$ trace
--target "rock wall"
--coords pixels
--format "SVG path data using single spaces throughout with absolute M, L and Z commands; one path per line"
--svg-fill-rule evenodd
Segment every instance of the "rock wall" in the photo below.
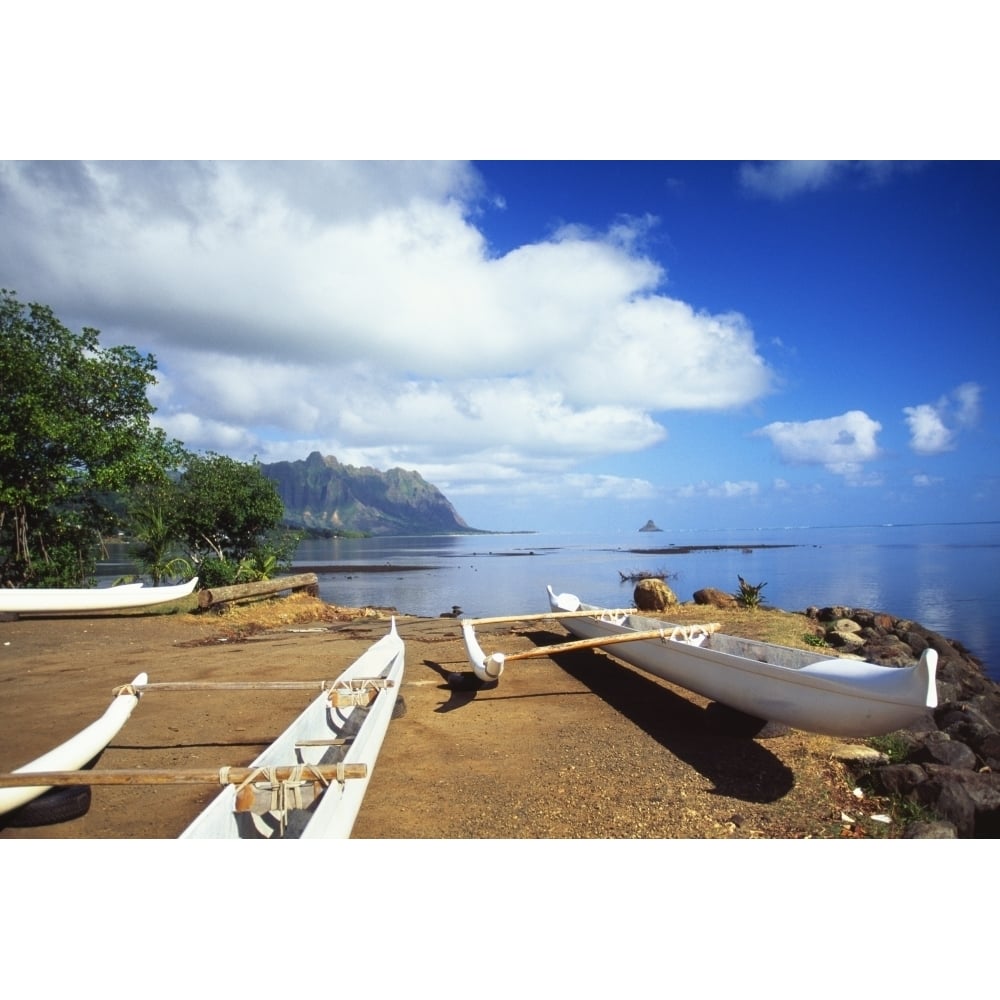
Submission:
M 937 679 L 938 706 L 923 719 L 897 734 L 895 753 L 872 765 L 864 765 L 863 776 L 869 778 L 877 794 L 899 796 L 926 810 L 934 819 L 910 822 L 903 835 L 912 838 L 990 838 L 1000 836 L 1000 686 L 986 676 L 982 663 L 959 642 L 945 637 L 912 621 L 865 609 L 832 607 L 807 609 L 805 613 L 823 626 L 829 643 L 873 663 L 896 666 L 914 662 L 927 647 L 938 651 Z

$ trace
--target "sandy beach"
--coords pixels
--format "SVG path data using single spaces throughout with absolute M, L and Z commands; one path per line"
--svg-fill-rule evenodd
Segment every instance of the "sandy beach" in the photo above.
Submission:
M 353 833 L 354 838 L 815 838 L 844 836 L 841 811 L 859 807 L 835 751 L 844 741 L 785 730 L 761 729 L 696 696 L 634 670 L 600 651 L 578 651 L 511 664 L 496 687 L 475 687 L 456 620 L 399 616 L 396 623 L 406 643 L 406 671 L 401 691 L 406 711 L 392 722 Z M 133 614 L 21 619 L 0 624 L 0 770 L 13 770 L 67 738 L 103 712 L 115 688 L 145 671 L 151 680 L 312 680 L 333 678 L 388 629 L 388 612 L 337 608 L 303 595 L 224 613 Z M 281 691 L 181 693 L 149 691 L 99 761 L 99 768 L 190 768 L 248 764 L 314 696 L 313 692 Z M 174 838 L 218 791 L 213 786 L 94 786 L 91 810 L 78 819 L 42 827 L 0 827 L 0 839 Z M 487 626 L 479 632 L 484 648 L 513 652 L 568 639 L 560 624 L 548 621 Z M 729 632 L 766 633 L 770 616 L 781 616 L 781 627 L 808 631 L 807 619 L 778 612 L 715 612 Z M 689 604 L 670 615 L 676 622 L 704 620 L 706 610 Z

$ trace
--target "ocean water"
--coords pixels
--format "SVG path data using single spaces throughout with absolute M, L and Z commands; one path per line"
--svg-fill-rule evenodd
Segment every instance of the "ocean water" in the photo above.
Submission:
M 547 611 L 546 586 L 574 593 L 589 603 L 611 606 L 631 605 L 633 583 L 621 581 L 621 573 L 666 572 L 668 584 L 682 601 L 690 601 L 694 591 L 707 586 L 735 593 L 740 575 L 750 584 L 765 583 L 760 595 L 766 605 L 794 611 L 835 604 L 868 608 L 911 619 L 960 642 L 983 661 L 989 675 L 1000 683 L 1000 621 L 996 612 L 1000 590 L 1000 521 L 987 523 L 750 529 L 574 534 L 542 533 L 305 540 L 295 554 L 295 566 L 317 571 L 323 600 L 346 606 L 392 606 L 402 613 L 434 617 L 458 607 L 468 617 Z M 733 546 L 710 551 L 670 552 L 685 546 Z

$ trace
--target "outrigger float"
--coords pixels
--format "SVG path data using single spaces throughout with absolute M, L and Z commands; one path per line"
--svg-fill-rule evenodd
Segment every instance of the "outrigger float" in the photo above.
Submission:
M 393 618 L 389 633 L 377 641 L 334 680 L 172 681 L 148 683 L 145 673 L 114 693 L 115 720 L 150 690 L 196 693 L 203 691 L 318 690 L 319 694 L 272 744 L 249 765 L 176 769 L 111 769 L 73 770 L 92 757 L 94 746 L 104 747 L 113 734 L 109 728 L 100 730 L 100 738 L 86 743 L 80 752 L 45 755 L 16 772 L 0 774 L 0 812 L 50 788 L 68 789 L 82 785 L 127 785 L 204 784 L 224 787 L 179 836 L 183 839 L 283 839 L 349 838 L 397 702 L 404 669 L 405 649 Z

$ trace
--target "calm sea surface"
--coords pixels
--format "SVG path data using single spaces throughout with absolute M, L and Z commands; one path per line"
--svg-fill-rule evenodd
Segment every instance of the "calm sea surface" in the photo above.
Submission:
M 1000 584 L 1000 523 L 807 528 L 607 534 L 530 534 L 306 540 L 295 555 L 296 565 L 317 570 L 323 600 L 347 606 L 392 606 L 402 613 L 435 617 L 457 606 L 469 617 L 547 611 L 546 586 L 574 593 L 589 603 L 620 607 L 631 603 L 633 583 L 622 583 L 620 574 L 662 570 L 680 600 L 689 602 L 695 590 L 710 586 L 734 593 L 740 575 L 750 584 L 766 583 L 761 595 L 767 605 L 790 610 L 837 604 L 868 608 L 911 619 L 962 643 L 984 662 L 991 677 L 1000 682 L 1000 622 L 997 612 Z M 670 547 L 725 545 L 736 549 L 671 554 Z
M 761 595 L 767 605 L 793 611 L 836 604 L 877 610 L 912 620 L 961 642 L 983 661 L 991 678 L 1000 681 L 1000 522 L 882 526 L 574 534 L 542 533 L 305 540 L 296 552 L 295 564 L 318 572 L 322 599 L 339 605 L 394 607 L 401 613 L 435 617 L 457 606 L 468 617 L 547 611 L 546 585 L 576 594 L 586 602 L 609 606 L 630 606 L 634 584 L 621 582 L 621 573 L 662 572 L 680 600 L 689 601 L 696 589 L 712 586 L 730 593 L 737 591 L 739 575 L 751 584 L 766 583 Z M 122 550 L 100 569 L 103 576 L 128 572 L 127 551 Z M 735 546 L 721 551 L 669 552 L 684 546 Z

